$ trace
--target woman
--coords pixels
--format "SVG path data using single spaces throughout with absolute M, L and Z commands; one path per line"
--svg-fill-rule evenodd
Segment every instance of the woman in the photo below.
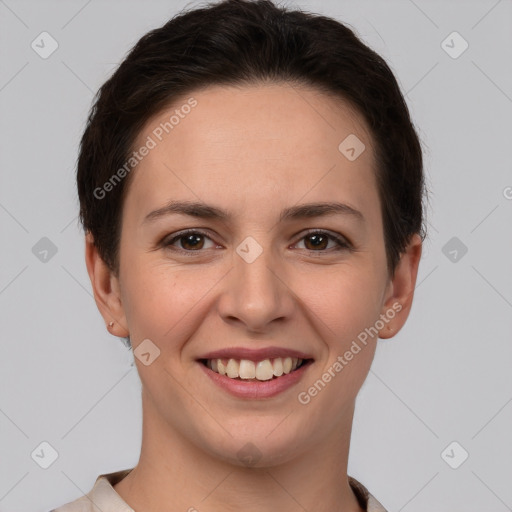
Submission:
M 98 307 L 110 332 L 131 344 L 142 385 L 143 439 L 137 467 L 100 475 L 88 495 L 61 507 L 55 512 L 90 511 L 232 510 L 261 511 L 386 511 L 363 484 L 346 475 L 355 399 L 369 371 L 378 338 L 391 338 L 402 328 L 410 312 L 424 237 L 423 198 L 425 192 L 420 144 L 396 80 L 386 63 L 343 25 L 329 18 L 279 8 L 269 1 L 227 0 L 179 15 L 143 37 L 100 90 L 82 139 L 77 176 L 81 219 L 86 235 L 86 263 Z

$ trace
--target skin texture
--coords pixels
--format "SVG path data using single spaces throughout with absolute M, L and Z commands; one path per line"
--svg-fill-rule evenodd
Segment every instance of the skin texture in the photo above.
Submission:
M 371 326 L 397 302 L 403 307 L 379 332 L 380 339 L 395 336 L 409 315 L 421 253 L 421 238 L 415 234 L 392 279 L 388 278 L 372 143 L 362 117 L 342 101 L 309 88 L 280 83 L 237 87 L 215 86 L 193 92 L 197 105 L 137 166 L 125 200 L 121 230 L 119 278 L 107 270 L 88 234 L 86 238 L 86 261 L 97 304 L 106 323 L 116 322 L 110 332 L 118 337 L 130 335 L 134 351 L 144 339 L 151 339 L 161 353 L 148 367 L 135 358 L 142 385 L 143 437 L 139 464 L 115 489 L 133 509 L 147 512 L 196 508 L 202 512 L 226 510 L 267 511 L 361 511 L 347 481 L 347 463 L 356 395 L 368 374 L 377 342 L 377 335 L 305 406 L 297 400 L 298 393 L 308 389 L 347 350 L 360 333 Z M 273 398 L 260 400 L 235 398 L 212 384 L 195 360 L 210 351 L 228 347 L 266 347 L 271 346 L 292 348 L 311 354 L 315 361 L 297 385 Z M 233 217 L 222 221 L 173 214 L 145 224 L 143 218 L 172 199 L 204 202 L 229 211 Z M 278 221 L 281 210 L 301 203 L 342 201 L 363 213 L 364 223 L 347 214 Z M 174 249 L 188 250 L 189 255 L 158 245 L 162 239 L 187 228 L 199 228 L 208 235 L 193 246 L 184 239 L 174 241 Z M 328 238 L 318 249 L 307 235 L 310 229 L 322 229 L 346 238 L 353 248 L 337 250 L 336 240 Z M 355 134 L 367 148 L 355 161 L 349 161 L 337 148 L 349 134 Z M 254 237 L 264 252 L 249 264 L 235 250 L 247 236 Z M 187 100 L 183 99 L 150 120 L 140 134 L 136 147 L 141 146 L 156 126 Z M 250 441 L 262 455 L 255 467 L 246 467 L 236 453 Z

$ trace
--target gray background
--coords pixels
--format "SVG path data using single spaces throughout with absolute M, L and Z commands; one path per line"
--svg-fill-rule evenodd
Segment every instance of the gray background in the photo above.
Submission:
M 294 1 L 287 3 L 332 16 L 350 24 L 358 34 L 387 60 L 399 79 L 424 145 L 428 185 L 430 189 L 429 233 L 420 267 L 413 310 L 404 328 L 395 338 L 380 341 L 372 369 L 358 399 L 348 473 L 361 480 L 390 511 L 512 511 L 512 270 L 512 165 L 512 2 L 507 0 L 455 1 Z M 0 404 L 0 511 L 47 511 L 89 491 L 97 475 L 130 467 L 137 463 L 141 437 L 140 383 L 129 352 L 118 339 L 108 334 L 93 300 L 84 261 L 84 238 L 78 227 L 74 174 L 77 146 L 94 93 L 140 36 L 160 25 L 188 3 L 180 1 L 40 1 L 0 0 L 0 173 L 0 223 L 1 227 L 0 306 L 2 337 Z M 30 47 L 43 30 L 51 34 L 60 47 L 45 60 Z M 452 58 L 441 43 L 455 30 L 470 44 L 462 55 Z M 47 470 L 39 466 L 51 452 L 39 444 L 46 440 L 59 455 Z M 44 236 L 51 240 L 58 252 L 44 255 Z M 462 48 L 461 40 L 447 40 L 453 54 Z M 456 470 L 449 466 L 460 463 L 463 449 L 470 455 Z M 443 452 L 455 440 L 458 446 Z

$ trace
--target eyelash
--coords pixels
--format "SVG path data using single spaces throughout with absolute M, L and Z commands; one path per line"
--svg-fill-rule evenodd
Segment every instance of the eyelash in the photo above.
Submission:
M 309 236 L 315 234 L 325 236 L 335 241 L 338 245 L 338 247 L 329 249 L 316 250 L 305 249 L 311 253 L 328 253 L 340 251 L 350 251 L 353 249 L 351 244 L 343 237 L 339 236 L 327 231 L 319 229 L 312 229 L 303 235 L 299 240 L 300 241 Z M 205 232 L 199 229 L 190 229 L 178 233 L 170 239 L 166 240 L 164 239 L 161 243 L 162 246 L 189 256 L 192 256 L 203 251 L 202 249 L 196 250 L 188 250 L 176 247 L 172 247 L 172 244 L 188 235 L 195 234 L 203 236 L 211 240 L 211 237 Z

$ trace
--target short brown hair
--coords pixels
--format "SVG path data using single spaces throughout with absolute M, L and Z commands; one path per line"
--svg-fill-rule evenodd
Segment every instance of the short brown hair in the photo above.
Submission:
M 290 82 L 312 86 L 348 101 L 365 119 L 372 133 L 378 167 L 376 174 L 383 222 L 388 271 L 393 277 L 396 266 L 412 235 L 418 233 L 425 239 L 423 198 L 425 191 L 421 145 L 395 77 L 383 58 L 368 47 L 345 25 L 331 18 L 276 6 L 271 0 L 226 0 L 177 15 L 162 26 L 144 35 L 97 93 L 81 142 L 77 171 L 77 182 L 80 205 L 80 220 L 86 232 L 90 232 L 101 257 L 117 276 L 119 269 L 119 245 L 123 204 L 133 172 L 129 174 L 100 199 L 95 191 L 104 184 L 126 163 L 139 132 L 149 119 L 179 97 L 209 85 L 251 84 L 263 81 Z

